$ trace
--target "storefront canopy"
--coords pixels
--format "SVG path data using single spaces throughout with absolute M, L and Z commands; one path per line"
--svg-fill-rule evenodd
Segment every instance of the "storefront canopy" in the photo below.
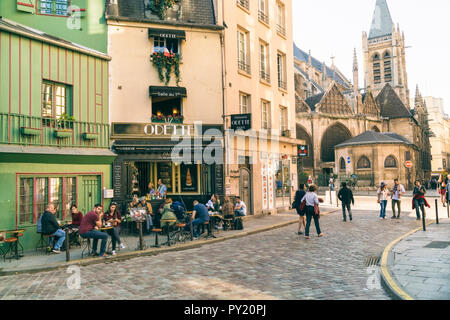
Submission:
M 166 38 L 179 39 L 186 39 L 185 30 L 163 29 L 149 28 L 148 30 L 148 34 L 149 38 L 156 37 Z
M 149 89 L 150 97 L 187 97 L 187 91 L 185 87 L 175 87 L 155 86 L 150 86 Z

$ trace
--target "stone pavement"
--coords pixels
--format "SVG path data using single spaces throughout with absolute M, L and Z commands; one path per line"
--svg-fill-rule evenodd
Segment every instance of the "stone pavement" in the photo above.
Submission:
M 399 295 L 402 299 L 433 300 L 450 300 L 450 222 L 447 218 L 446 220 L 441 220 L 439 225 L 433 223 L 428 225 L 425 233 L 422 229 L 408 236 L 397 243 L 390 251 L 387 260 L 387 270 L 390 274 L 394 282 L 391 288 L 395 294 Z
M 293 223 L 298 222 L 298 215 L 292 211 L 288 213 L 269 216 L 252 216 L 244 217 L 244 230 L 236 230 L 222 231 L 214 230 L 214 234 L 218 239 L 201 240 L 201 239 L 192 242 L 189 240 L 185 243 L 173 245 L 169 248 L 168 246 L 163 246 L 159 249 L 150 247 L 155 244 L 155 237 L 153 233 L 149 235 L 144 236 L 145 247 L 149 249 L 142 251 L 136 251 L 138 246 L 138 235 L 121 235 L 121 240 L 125 244 L 126 248 L 116 252 L 118 253 L 113 259 L 129 258 L 135 255 L 155 254 L 163 251 L 184 249 L 210 242 L 219 240 L 220 241 L 238 236 L 244 236 L 256 232 L 260 232 Z M 15 273 L 39 271 L 48 270 L 62 266 L 67 266 L 65 252 L 58 254 L 51 253 L 47 254 L 42 250 L 32 250 L 24 252 L 24 257 L 18 260 L 13 259 L 4 261 L 0 258 L 0 275 Z M 98 262 L 102 258 L 86 258 L 86 251 L 84 259 L 81 258 L 82 249 L 84 248 L 84 243 L 82 247 L 70 248 L 71 264 L 88 264 Z M 159 244 L 164 243 L 167 239 L 165 235 L 159 235 Z M 336 209 L 332 208 L 323 210 L 332 211 Z
M 341 212 L 321 216 L 320 222 L 324 237 L 318 238 L 312 225 L 310 240 L 297 235 L 297 225 L 292 223 L 283 227 L 223 241 L 210 242 L 185 250 L 174 250 L 151 256 L 141 256 L 121 261 L 102 260 L 101 264 L 82 266 L 74 269 L 62 268 L 50 271 L 30 274 L 7 275 L 0 278 L 0 299 L 85 299 L 93 300 L 153 299 L 158 300 L 179 299 L 196 300 L 233 299 L 237 300 L 258 299 L 262 300 L 271 299 L 293 300 L 298 299 L 392 299 L 381 286 L 379 279 L 379 267 L 368 264 L 368 259 L 379 256 L 387 244 L 407 232 L 419 227 L 420 223 L 407 216 L 399 220 L 379 220 L 377 211 L 354 209 L 352 222 L 342 223 Z M 266 218 L 275 219 L 297 220 L 294 213 Z M 80 288 L 69 284 L 79 283 L 73 279 L 79 279 Z M 263 223 L 265 219 L 254 219 L 255 223 Z M 245 227 L 250 229 L 250 220 Z

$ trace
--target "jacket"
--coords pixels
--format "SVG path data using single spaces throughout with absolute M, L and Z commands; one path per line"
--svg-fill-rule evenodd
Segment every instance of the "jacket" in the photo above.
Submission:
M 338 194 L 338 199 L 344 203 L 346 204 L 350 204 L 350 203 L 354 204 L 354 199 L 352 191 L 349 188 L 345 187 L 346 188 L 341 188 Z
M 42 216 L 41 222 L 42 226 L 42 234 L 47 235 L 51 235 L 55 233 L 60 227 L 55 217 L 51 212 L 45 211 L 43 215 Z

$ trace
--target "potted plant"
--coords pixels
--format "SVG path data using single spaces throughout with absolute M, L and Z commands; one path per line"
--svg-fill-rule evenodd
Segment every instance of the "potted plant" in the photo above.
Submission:
M 173 7 L 178 1 L 172 0 L 150 0 L 148 6 L 151 11 L 158 15 L 161 20 L 164 20 L 166 17 L 166 10 Z
M 73 116 L 66 113 L 62 113 L 56 120 L 55 131 L 55 137 L 60 138 L 68 138 L 72 136 L 73 128 L 73 123 L 75 119 Z
M 178 87 L 180 80 L 180 63 L 181 59 L 180 55 L 176 53 L 170 52 L 165 48 L 165 52 L 157 51 L 153 52 L 150 58 L 153 64 L 153 66 L 157 68 L 158 74 L 160 81 L 165 83 L 166 86 L 170 83 L 172 71 L 175 75 L 176 79 L 176 84 Z

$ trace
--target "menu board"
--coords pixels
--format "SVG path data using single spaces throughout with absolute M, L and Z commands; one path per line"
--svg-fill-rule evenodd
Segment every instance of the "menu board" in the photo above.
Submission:
M 121 198 L 122 194 L 122 164 L 120 163 L 114 163 L 113 168 L 113 186 L 115 198 Z
M 181 173 L 181 192 L 198 192 L 197 165 L 193 164 L 186 164 L 182 163 L 180 167 Z
M 261 168 L 262 182 L 262 201 L 263 199 L 262 205 L 262 209 L 268 209 L 268 165 L 266 162 L 262 162 Z
M 163 162 L 157 164 L 157 177 L 158 179 L 162 179 L 162 183 L 167 187 L 167 192 L 172 192 L 172 184 L 173 186 L 172 179 L 172 164 L 169 162 Z
M 217 194 L 222 195 L 224 194 L 223 175 L 223 165 L 221 165 L 217 164 L 216 166 L 215 164 L 215 191 Z

